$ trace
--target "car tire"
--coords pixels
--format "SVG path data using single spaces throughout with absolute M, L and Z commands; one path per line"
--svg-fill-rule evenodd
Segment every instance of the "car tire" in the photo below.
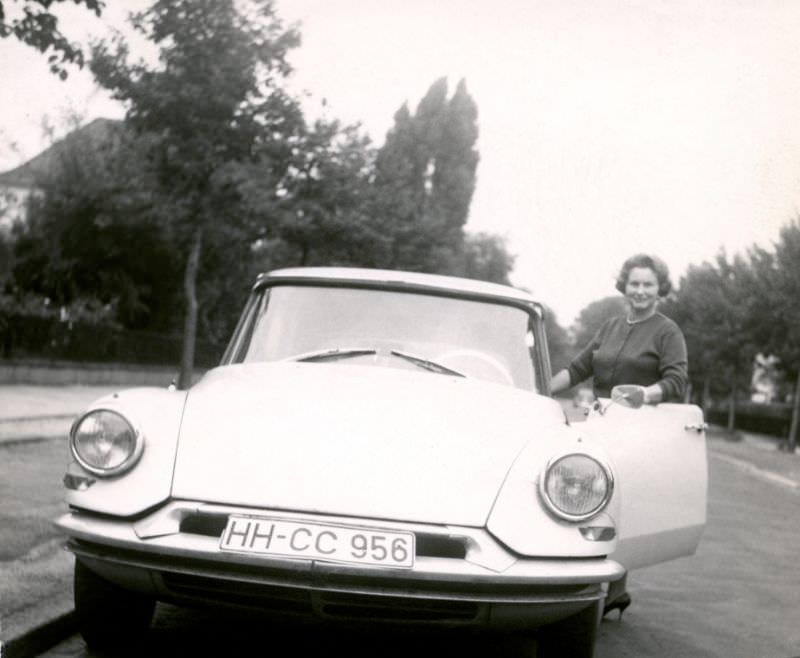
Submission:
M 571 658 L 593 658 L 597 633 L 602 615 L 602 602 L 598 601 L 577 613 L 560 621 L 542 628 L 537 635 L 537 645 L 536 658 L 545 658 L 569 656 Z
M 143 638 L 149 628 L 155 608 L 155 600 L 124 589 L 108 581 L 95 573 L 80 560 L 76 560 L 74 574 L 74 593 L 75 613 L 79 631 L 90 649 L 119 649 L 130 646 Z

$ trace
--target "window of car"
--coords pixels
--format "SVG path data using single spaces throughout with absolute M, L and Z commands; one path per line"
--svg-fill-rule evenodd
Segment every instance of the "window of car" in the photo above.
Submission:
M 531 316 L 525 309 L 514 305 L 474 299 L 388 289 L 302 285 L 278 285 L 265 289 L 255 307 L 255 315 L 238 360 L 245 362 L 274 361 L 297 358 L 327 350 L 375 350 L 370 354 L 350 354 L 347 363 L 411 368 L 415 365 L 396 353 L 422 358 L 466 376 L 531 390 L 535 388 L 534 364 L 529 335 Z

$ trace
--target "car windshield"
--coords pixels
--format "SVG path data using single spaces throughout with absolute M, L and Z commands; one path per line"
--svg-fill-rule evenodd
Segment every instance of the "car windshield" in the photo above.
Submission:
M 434 373 L 458 375 L 510 385 L 529 390 L 534 388 L 534 370 L 531 358 L 528 312 L 516 306 L 451 297 L 379 289 L 280 285 L 264 290 L 257 306 L 257 317 L 243 357 L 244 362 L 292 360 L 326 363 L 337 361 L 346 363 L 426 370 Z

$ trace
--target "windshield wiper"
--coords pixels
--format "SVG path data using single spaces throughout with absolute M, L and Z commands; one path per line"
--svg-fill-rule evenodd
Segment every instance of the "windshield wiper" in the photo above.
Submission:
M 377 350 L 370 348 L 336 348 L 332 349 L 318 350 L 300 354 L 283 359 L 285 361 L 313 361 L 332 360 L 356 357 L 366 355 L 377 354 Z
M 396 350 L 391 350 L 390 353 L 415 364 L 420 367 L 430 371 L 442 374 L 447 374 L 462 377 L 467 377 L 463 373 L 447 367 L 436 362 L 420 356 Z

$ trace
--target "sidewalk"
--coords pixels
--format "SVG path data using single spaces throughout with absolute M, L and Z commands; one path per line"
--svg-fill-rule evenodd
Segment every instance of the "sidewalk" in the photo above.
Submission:
M 40 526 L 51 523 L 61 506 L 61 477 L 66 458 L 66 435 L 71 422 L 92 400 L 121 388 L 104 386 L 0 386 L 0 464 L 10 464 L 30 488 L 41 491 L 38 510 L 42 518 L 37 520 Z M 0 626 L 3 658 L 34 657 L 76 631 L 72 610 L 72 582 L 73 556 L 61 548 L 62 540 L 50 534 L 46 538 L 30 533 L 18 541 L 28 541 L 13 559 L 0 560 L 0 590 L 5 601 Z M 781 440 L 748 432 L 737 432 L 733 438 L 722 428 L 712 425 L 706 433 L 710 459 L 722 459 L 734 464 L 746 474 L 795 491 L 800 495 L 800 452 L 791 454 L 778 450 Z M 0 518 L 11 527 L 32 515 L 29 492 L 13 492 L 0 498 Z M 38 463 L 28 474 L 25 462 L 14 468 L 12 457 L 29 461 L 48 454 L 52 464 L 42 471 Z

